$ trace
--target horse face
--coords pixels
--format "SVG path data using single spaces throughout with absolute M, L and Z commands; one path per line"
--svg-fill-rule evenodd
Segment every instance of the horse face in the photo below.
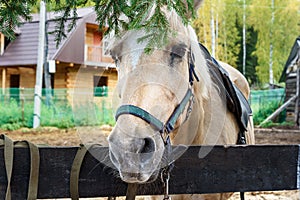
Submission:
M 188 77 L 188 73 L 189 39 L 184 40 L 182 35 L 175 38 L 163 49 L 156 49 L 150 54 L 146 54 L 144 51 L 145 44 L 137 43 L 135 40 L 143 34 L 140 32 L 130 32 L 126 39 L 116 45 L 111 51 L 112 56 L 115 60 L 118 67 L 118 79 L 117 91 L 119 95 L 121 105 L 134 105 L 146 111 L 164 123 L 168 120 L 175 108 L 183 98 L 189 86 Z M 157 176 L 159 169 L 163 165 L 165 146 L 160 132 L 152 126 L 140 118 L 129 114 L 126 114 L 119 117 L 113 130 L 108 138 L 110 154 L 110 157 L 113 163 L 118 170 L 121 178 L 127 182 L 136 182 L 140 183 L 155 180 Z M 183 121 L 183 117 L 179 117 L 177 127 Z
M 167 45 L 161 49 L 155 49 L 148 55 L 144 51 L 148 41 L 137 43 L 137 38 L 144 37 L 147 33 L 140 31 L 132 31 L 125 34 L 119 40 L 115 42 L 111 51 L 111 55 L 115 61 L 118 69 L 118 77 L 117 92 L 120 98 L 120 105 L 133 105 L 146 111 L 163 123 L 167 121 L 175 109 L 184 97 L 189 87 L 189 73 L 190 45 L 189 31 L 187 27 L 182 24 L 181 20 L 175 12 L 166 11 L 169 20 L 169 24 L 176 34 L 176 36 L 172 35 Z M 118 170 L 122 180 L 129 183 L 141 183 L 153 181 L 157 178 L 160 168 L 168 164 L 165 154 L 165 144 L 159 131 L 142 119 L 130 114 L 127 114 L 119 116 L 115 126 L 108 138 L 110 158 L 113 164 Z M 185 112 L 178 119 L 175 125 L 176 128 L 184 121 Z M 171 139 L 175 136 L 176 132 L 172 132 Z M 197 7 L 201 1 L 195 1 Z

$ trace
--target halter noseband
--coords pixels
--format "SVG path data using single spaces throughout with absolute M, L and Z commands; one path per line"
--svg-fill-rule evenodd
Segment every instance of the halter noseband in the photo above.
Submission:
M 192 101 L 194 95 L 192 93 L 191 89 L 189 88 L 180 104 L 176 107 L 170 117 L 165 124 L 154 116 L 148 112 L 141 108 L 133 105 L 123 105 L 118 108 L 115 118 L 117 120 L 119 116 L 125 114 L 129 114 L 133 115 L 142 119 L 151 125 L 162 134 L 164 133 L 164 134 L 168 135 L 174 130 L 176 121 L 183 112 L 185 108 L 189 101 Z M 164 139 L 164 142 L 167 143 L 167 139 Z
M 145 110 L 141 108 L 134 105 L 123 105 L 118 108 L 116 112 L 115 119 L 117 121 L 120 115 L 127 114 L 133 115 L 142 119 L 149 124 L 154 128 L 159 131 L 165 144 L 166 144 L 170 143 L 169 138 L 169 134 L 174 130 L 176 122 L 185 109 L 188 103 L 190 102 L 187 113 L 187 118 L 186 116 L 187 119 L 192 109 L 192 104 L 194 100 L 194 96 L 191 87 L 193 84 L 194 78 L 198 81 L 200 80 L 199 79 L 195 71 L 194 58 L 194 57 L 191 51 L 190 50 L 189 72 L 189 79 L 190 87 L 188 88 L 186 93 L 182 100 L 176 107 L 171 115 L 165 124 L 154 116 Z M 164 139 L 163 134 L 167 135 Z

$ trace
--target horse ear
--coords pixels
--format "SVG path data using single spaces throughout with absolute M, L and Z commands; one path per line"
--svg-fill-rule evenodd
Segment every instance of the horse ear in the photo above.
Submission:
M 200 7 L 204 0 L 194 0 L 194 9 L 197 13 L 197 11 Z M 187 0 L 183 0 L 183 1 L 187 7 Z M 191 13 L 188 13 L 188 16 L 186 17 L 190 18 L 191 17 Z
M 204 0 L 194 0 L 194 9 L 197 11 L 200 7 L 202 4 Z

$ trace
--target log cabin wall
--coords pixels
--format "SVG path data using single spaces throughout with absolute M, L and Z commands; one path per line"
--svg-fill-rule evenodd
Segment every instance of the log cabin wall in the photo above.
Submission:
M 61 100 L 68 99 L 71 104 L 73 100 L 74 87 L 76 89 L 82 88 L 86 94 L 82 100 L 85 101 L 93 99 L 93 101 L 100 103 L 102 99 L 110 100 L 112 96 L 117 83 L 117 73 L 116 69 L 110 68 L 107 69 L 102 67 L 87 67 L 82 65 L 78 65 L 70 66 L 70 63 L 58 63 L 56 67 L 56 72 L 51 75 L 54 76 L 54 79 L 52 87 L 54 90 L 54 95 L 57 100 Z M 8 89 L 12 87 L 11 84 L 11 76 L 19 75 L 19 88 L 22 93 L 23 97 L 29 100 L 33 100 L 33 93 L 35 85 L 35 66 L 31 67 L 16 67 L 6 68 L 5 87 L 5 91 L 9 93 Z M 107 97 L 94 97 L 94 76 L 100 76 L 107 77 L 107 85 L 109 92 Z M 2 73 L 3 69 L 1 69 L 0 80 L 2 80 Z M 0 81 L 0 86 L 2 89 L 2 81 Z
M 67 73 L 66 74 L 66 79 L 67 96 L 68 100 L 72 105 L 79 103 L 94 102 L 99 106 L 104 98 L 109 103 L 113 97 L 113 93 L 117 83 L 117 73 L 116 69 L 110 68 L 94 67 L 78 65 L 74 65 L 74 67 L 70 67 L 66 68 Z M 108 96 L 102 97 L 98 97 L 94 96 L 94 76 L 103 77 L 107 77 Z
M 295 70 L 289 70 L 286 76 L 286 81 L 285 98 L 285 102 L 289 100 L 289 99 L 297 94 L 297 72 L 296 74 L 297 67 L 294 67 Z M 297 114 L 299 115 L 299 113 L 295 113 L 297 112 L 296 106 L 296 102 L 298 101 L 293 101 L 291 104 L 290 103 L 286 109 L 286 121 L 291 122 L 295 122 L 295 118 Z M 298 112 L 300 109 L 300 105 L 298 102 Z M 289 68 L 292 69 L 293 69 L 293 67 Z

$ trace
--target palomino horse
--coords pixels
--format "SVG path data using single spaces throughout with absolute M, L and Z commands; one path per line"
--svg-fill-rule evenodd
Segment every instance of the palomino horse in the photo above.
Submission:
M 233 113 L 229 111 L 226 105 L 226 97 L 221 86 L 214 82 L 210 74 L 208 64 L 203 51 L 198 45 L 196 34 L 192 28 L 183 24 L 175 11 L 165 9 L 165 14 L 168 18 L 170 26 L 177 33 L 169 38 L 169 43 L 160 49 L 153 49 L 152 53 L 148 54 L 144 52 L 148 41 L 137 42 L 137 39 L 143 37 L 146 33 L 142 31 L 133 31 L 127 32 L 115 41 L 111 49 L 111 54 L 115 61 L 118 71 L 118 79 L 117 92 L 120 99 L 120 106 L 117 111 L 116 116 L 117 121 L 115 126 L 108 138 L 110 158 L 113 164 L 117 169 L 122 180 L 129 183 L 144 183 L 154 181 L 158 176 L 161 168 L 168 166 L 175 159 L 182 154 L 187 145 L 199 145 L 236 144 L 238 139 L 239 127 Z M 249 87 L 245 79 L 238 71 L 223 63 L 230 76 L 247 98 L 249 95 Z M 231 195 L 223 194 L 216 194 L 212 195 L 176 195 L 172 199 L 226 199 Z M 248 144 L 254 144 L 253 126 L 250 119 L 245 137 Z M 195 9 L 200 6 L 201 0 L 195 0 Z M 200 151 L 198 156 L 202 157 L 209 153 Z M 179 146 L 173 150 L 169 149 L 170 144 Z

